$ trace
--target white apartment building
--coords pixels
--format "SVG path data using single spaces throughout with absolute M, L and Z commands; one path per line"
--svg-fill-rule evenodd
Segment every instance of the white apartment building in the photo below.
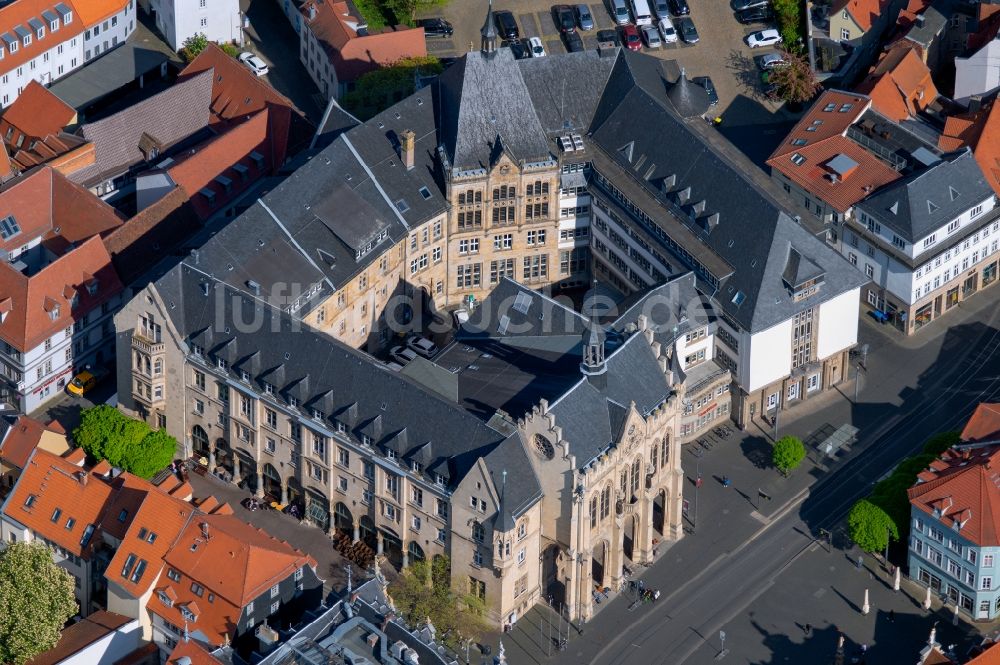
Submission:
M 0 9 L 0 106 L 9 106 L 32 79 L 46 85 L 82 66 L 88 61 L 125 41 L 135 28 L 135 0 L 73 1 L 33 0 L 17 0 Z
M 149 9 L 155 16 L 156 25 L 173 49 L 179 50 L 187 39 L 199 33 L 204 35 L 211 41 L 222 43 L 242 43 L 241 23 L 242 17 L 238 0 L 149 0 Z
M 865 302 L 882 318 L 908 334 L 918 330 L 982 288 L 996 282 L 1000 244 L 1000 211 L 996 206 L 996 197 L 970 150 L 966 149 L 946 155 L 926 168 L 882 188 L 855 206 L 855 215 L 845 221 L 840 238 L 840 252 L 871 281 L 864 294 Z

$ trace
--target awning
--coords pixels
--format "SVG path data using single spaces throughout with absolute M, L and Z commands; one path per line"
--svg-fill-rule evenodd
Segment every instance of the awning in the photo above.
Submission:
M 585 187 L 587 183 L 585 173 L 578 171 L 572 173 L 562 174 L 561 177 L 560 185 L 562 189 L 573 189 L 581 187 Z

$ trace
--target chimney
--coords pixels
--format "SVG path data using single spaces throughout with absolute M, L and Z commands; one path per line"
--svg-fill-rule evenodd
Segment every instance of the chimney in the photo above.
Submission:
M 968 103 L 968 109 L 970 113 L 977 113 L 981 110 L 982 106 L 982 95 L 974 95 L 969 98 Z
M 411 171 L 414 167 L 415 155 L 415 135 L 412 130 L 406 129 L 401 134 L 401 159 L 406 169 Z
M 83 486 L 87 486 L 89 474 L 85 471 L 80 471 L 76 474 L 80 484 Z

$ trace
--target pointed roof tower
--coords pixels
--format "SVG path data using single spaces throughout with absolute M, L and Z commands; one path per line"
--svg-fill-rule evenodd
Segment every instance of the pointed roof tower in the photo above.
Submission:
M 606 333 L 597 318 L 597 283 L 595 279 L 593 293 L 590 302 L 590 320 L 583 334 L 583 353 L 580 367 L 581 371 L 596 387 L 603 388 L 605 383 L 606 366 L 605 361 L 605 349 Z
M 513 531 L 516 525 L 516 521 L 511 513 L 508 509 L 505 498 L 506 490 L 506 482 L 507 470 L 502 470 L 502 482 L 496 519 L 494 523 L 495 530 L 500 532 L 507 533 Z
M 481 30 L 481 53 L 485 56 L 491 57 L 496 54 L 498 34 L 496 29 L 492 5 L 492 0 L 488 1 L 488 9 L 485 21 Z

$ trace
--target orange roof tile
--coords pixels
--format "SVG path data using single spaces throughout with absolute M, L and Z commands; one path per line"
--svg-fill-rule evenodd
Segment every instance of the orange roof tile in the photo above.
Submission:
M 963 537 L 981 546 L 1000 546 L 1000 491 L 993 479 L 1000 465 L 1000 446 L 989 446 L 981 449 L 960 451 L 955 449 L 948 450 L 926 470 L 918 475 L 918 483 L 907 491 L 911 505 L 939 520 L 948 527 L 958 528 Z
M 9 428 L 0 443 L 0 458 L 17 467 L 23 469 L 34 450 L 37 446 L 44 432 L 48 431 L 63 435 L 64 432 L 55 429 L 25 415 L 21 415 Z
M 995 642 L 991 645 L 989 645 L 978 655 L 965 663 L 967 665 L 1000 665 L 1000 643 Z
M 16 137 L 7 140 L 6 134 L 10 127 L 28 137 L 37 138 L 55 134 L 74 121 L 76 114 L 75 110 L 35 80 L 31 80 L 12 104 L 0 115 L 0 135 L 4 135 L 6 143 L 15 143 Z
M 234 126 L 200 146 L 169 167 L 167 172 L 174 183 L 186 192 L 200 218 L 205 220 L 241 194 L 260 178 L 272 173 L 275 166 L 282 163 L 274 158 L 284 154 L 284 145 L 278 146 L 274 143 L 287 141 L 288 113 L 274 107 L 274 114 L 268 108 L 260 111 L 244 122 Z M 197 195 L 203 188 L 215 192 L 215 203 L 211 206 L 205 197 Z M 265 157 L 262 168 L 258 168 L 250 156 L 253 151 Z M 284 119 L 284 126 L 272 132 L 272 115 Z M 223 185 L 215 180 L 220 176 L 228 178 L 230 182 L 228 193 Z M 238 163 L 245 169 L 245 179 L 235 169 Z
M 231 515 L 199 514 L 189 521 L 181 535 L 165 557 L 166 564 L 181 575 L 180 583 L 168 578 L 164 582 L 178 598 L 169 606 L 157 597 L 150 600 L 148 609 L 175 625 L 183 625 L 185 620 L 179 609 L 182 605 L 196 614 L 196 621 L 186 621 L 191 632 L 201 632 L 211 644 L 221 644 L 232 632 L 244 607 L 275 584 L 286 579 L 302 566 L 316 567 L 316 561 L 300 551 Z M 190 587 L 194 580 L 206 590 L 201 595 L 195 594 Z M 207 602 L 207 592 L 214 596 L 212 602 Z
M 36 448 L 4 506 L 6 515 L 48 540 L 83 558 L 89 558 L 91 544 L 100 539 L 91 537 L 86 545 L 81 543 L 88 525 L 99 526 L 104 507 L 112 493 L 112 488 L 100 478 L 78 467 L 66 459 L 43 450 Z
M 967 423 L 961 434 L 962 441 L 971 442 L 1000 440 L 1000 403 L 980 403 Z
M 167 665 L 176 665 L 182 662 L 182 659 L 186 657 L 191 665 L 219 665 L 223 662 L 215 658 L 207 651 L 195 640 L 180 640 L 176 645 L 167 660 Z
M 901 43 L 882 55 L 865 80 L 856 89 L 870 96 L 875 110 L 896 122 L 900 122 L 914 116 L 936 99 L 939 95 L 927 66 L 911 46 Z
M 829 204 L 842 214 L 875 189 L 899 178 L 899 174 L 872 154 L 845 136 L 848 128 L 867 110 L 872 101 L 867 97 L 853 93 L 831 90 L 824 93 L 775 150 L 767 161 L 769 165 L 803 188 Z M 833 179 L 828 163 L 839 154 L 848 157 L 858 165 L 846 175 Z
M 342 0 L 311 0 L 301 7 L 304 24 L 308 26 L 330 60 L 339 81 L 353 81 L 363 74 L 408 57 L 427 56 L 426 41 L 423 29 L 404 26 L 389 27 L 380 32 L 369 31 L 363 35 L 358 35 L 357 28 L 362 22 L 351 15 L 348 3 Z M 315 16 L 310 19 L 310 12 Z
M 883 11 L 887 9 L 890 4 L 888 0 L 835 0 L 830 10 L 831 16 L 846 10 L 854 20 L 857 25 L 865 31 L 869 30 Z
M 183 80 L 193 75 L 213 68 L 212 101 L 211 108 L 217 120 L 231 120 L 263 110 L 269 103 L 294 108 L 292 102 L 254 75 L 239 62 L 224 52 L 217 45 L 211 44 L 181 72 L 178 80 Z
M 115 14 L 122 12 L 130 0 L 77 0 L 75 6 L 83 21 L 89 27 Z
M 977 111 L 947 118 L 943 132 L 938 141 L 938 147 L 944 150 L 953 150 L 966 146 L 971 147 L 976 160 L 994 191 L 1000 194 L 1000 107 L 994 98 Z

